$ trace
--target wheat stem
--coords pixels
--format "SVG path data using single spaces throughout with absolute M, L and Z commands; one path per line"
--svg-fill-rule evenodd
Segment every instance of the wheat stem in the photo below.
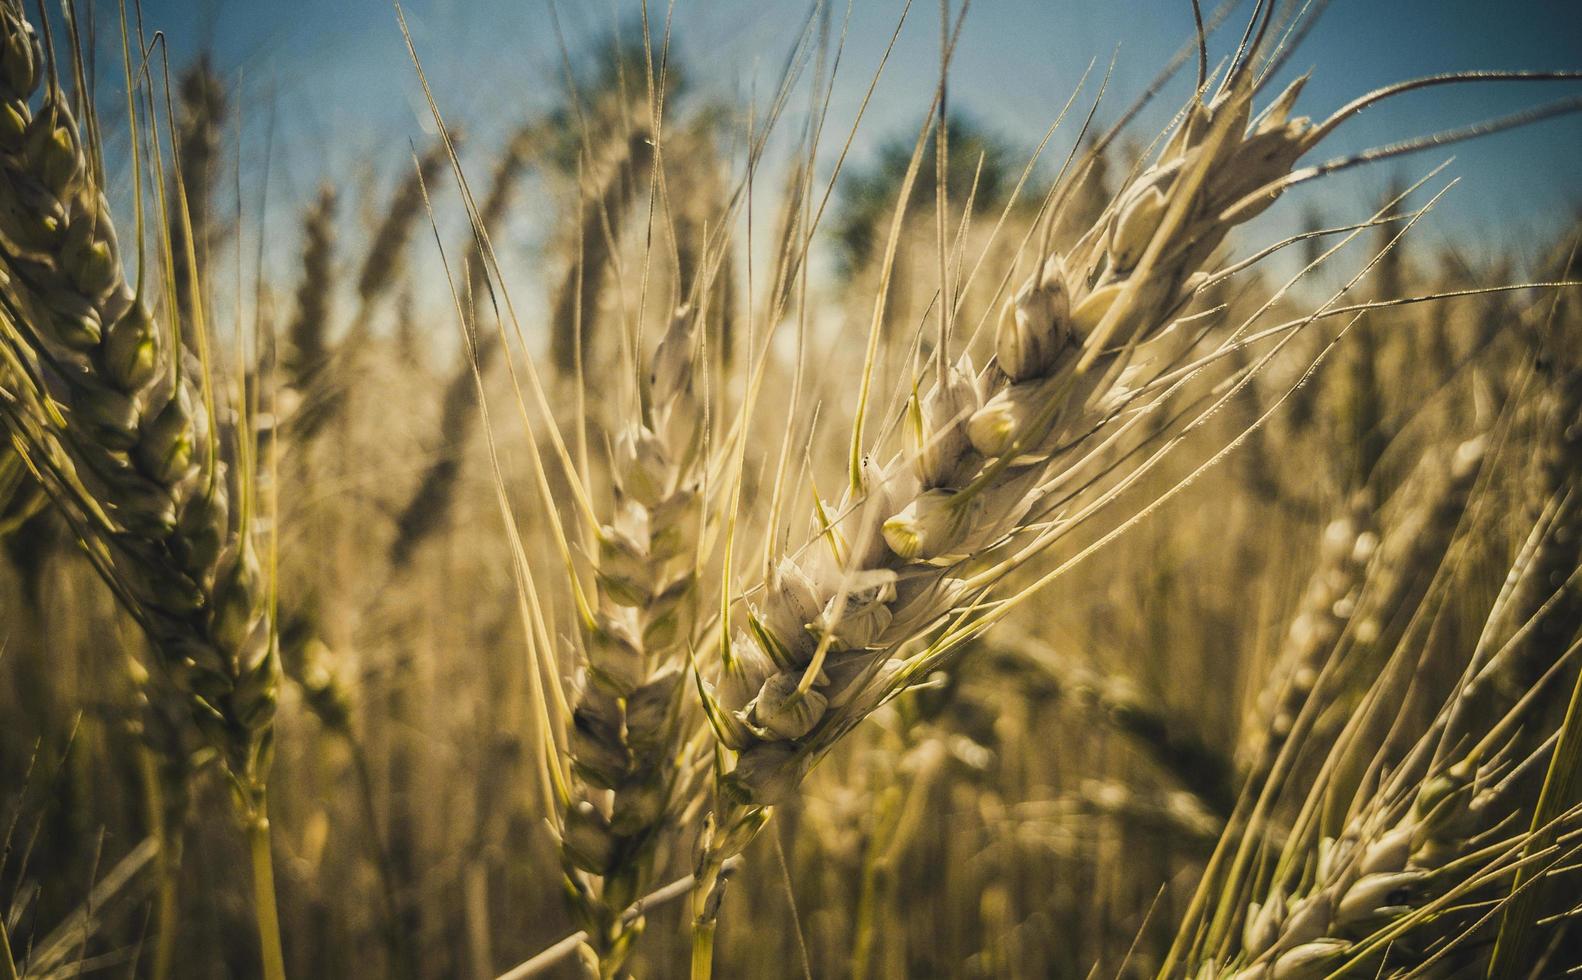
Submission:
M 272 860 L 270 823 L 265 811 L 264 799 L 260 795 L 254 809 L 244 816 L 253 876 L 254 908 L 257 929 L 259 937 L 263 980 L 285 980 L 286 976 L 277 907 Z
M 170 976 L 179 924 L 179 825 L 174 831 L 166 817 L 166 806 L 155 750 L 145 747 L 137 754 L 146 788 L 148 815 L 152 833 L 159 846 L 155 908 L 154 953 L 150 976 L 155 980 L 165 980 Z
M 694 980 L 709 980 L 712 975 L 713 954 L 716 919 L 700 920 L 694 923 L 692 935 L 690 978 Z
M 156 980 L 166 980 L 171 974 L 179 928 L 179 880 L 174 869 L 166 869 L 162 845 L 155 913 L 157 924 L 155 938 L 155 951 L 151 976 Z
M 539 975 L 551 967 L 573 955 L 589 938 L 587 931 L 579 931 L 563 938 L 515 967 L 499 975 L 495 980 L 522 980 Z M 638 917 L 646 911 L 672 902 L 688 894 L 694 883 L 694 876 L 687 875 L 653 891 L 624 911 L 623 915 L 630 919 Z

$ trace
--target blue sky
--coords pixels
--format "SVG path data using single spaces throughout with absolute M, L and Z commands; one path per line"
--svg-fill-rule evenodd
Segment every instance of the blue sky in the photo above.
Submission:
M 244 184 L 259 180 L 264 131 L 273 123 L 268 200 L 288 206 L 304 201 L 324 175 L 344 182 L 405 165 L 409 139 L 421 140 L 430 127 L 389 0 L 144 0 L 145 22 L 167 32 L 177 61 L 211 43 L 224 70 L 241 80 L 244 93 Z M 1099 118 L 1119 112 L 1193 30 L 1189 0 L 977 0 L 952 67 L 952 100 L 993 129 L 1030 149 L 1095 58 L 1095 80 L 1114 53 L 1117 67 Z M 1316 116 L 1377 85 L 1420 74 L 1472 68 L 1582 68 L 1582 3 L 1565 0 L 1335 0 L 1290 64 L 1288 74 L 1315 69 L 1301 108 Z M 1418 175 L 1454 152 L 1451 173 L 1463 180 L 1424 234 L 1533 250 L 1572 221 L 1582 206 L 1582 116 L 1574 116 L 1335 180 L 1319 193 L 1328 207 L 1370 204 L 1393 175 Z M 560 61 L 546 0 L 412 0 L 404 5 L 420 53 L 448 119 L 471 130 L 476 173 L 504 132 L 554 101 Z M 677 0 L 673 42 L 702 87 L 738 101 L 766 97 L 808 5 L 804 0 Z M 1415 94 L 1369 111 L 1342 129 L 1330 149 L 1335 153 L 1465 123 L 1582 91 L 1582 83 L 1461 86 Z M 938 3 L 916 0 L 853 152 L 859 161 L 882 139 L 905 133 L 927 107 L 938 69 Z M 832 131 L 845 132 L 905 0 L 856 0 L 831 120 Z M 619 21 L 630 26 L 637 0 L 561 0 L 557 9 L 573 50 Z M 1185 94 L 1179 86 L 1135 130 L 1143 138 L 1163 123 Z M 1232 47 L 1239 23 L 1214 38 L 1218 54 Z M 657 26 L 666 8 L 657 1 L 649 7 Z

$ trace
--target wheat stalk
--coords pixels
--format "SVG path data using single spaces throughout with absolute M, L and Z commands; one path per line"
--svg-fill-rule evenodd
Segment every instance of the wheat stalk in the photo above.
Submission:
M 1343 168 L 1428 146 L 1426 138 L 1296 171 L 1295 163 L 1358 109 L 1399 92 L 1463 77 L 1410 82 L 1364 96 L 1318 125 L 1290 115 L 1304 80 L 1299 78 L 1254 118 L 1254 59 L 1272 19 L 1273 5 L 1260 4 L 1219 91 L 1192 100 L 1153 164 L 1131 178 L 1094 226 L 1062 255 L 1041 250 L 1032 273 L 997 323 L 994 361 L 980 373 L 966 357 L 949 362 L 951 294 L 946 276 L 931 376 L 918 379 L 904 412 L 908 451 L 881 461 L 864 442 L 874 362 L 885 311 L 884 289 L 877 298 L 858 392 L 846 495 L 836 504 L 817 507 L 810 540 L 773 563 L 763 580 L 751 584 L 744 626 L 725 623 L 717 660 L 699 683 L 715 737 L 735 758 L 721 765 L 717 802 L 700 840 L 694 908 L 694 976 L 708 975 L 721 892 L 713 870 L 752 839 L 774 804 L 791 798 L 804 774 L 877 705 L 949 657 L 966 639 L 1008 613 L 1016 601 L 988 605 L 987 590 L 1099 505 L 1045 524 L 1067 494 L 1080 492 L 1082 471 L 1119 445 L 1157 399 L 1193 338 L 1175 319 L 1209 277 L 1208 263 L 1231 229 L 1266 210 L 1287 187 Z M 917 173 L 925 132 L 900 192 L 905 202 Z M 1096 436 L 1130 406 L 1135 413 L 1112 433 Z M 904 215 L 898 208 L 892 222 L 891 255 Z M 1465 139 L 1495 124 L 1439 136 Z M 1511 126 L 1535 117 L 1536 111 L 1496 123 Z M 1542 111 L 1571 111 L 1569 101 Z
M 589 971 L 602 978 L 618 975 L 644 922 L 622 913 L 651 887 L 663 863 L 667 832 L 688 797 L 689 763 L 683 746 L 688 732 L 681 722 L 686 660 L 696 622 L 697 559 L 703 535 L 703 416 L 693 373 L 698 319 L 690 309 L 678 310 L 654 354 L 646 386 L 644 422 L 630 426 L 617 439 L 614 463 L 615 519 L 597 530 L 596 603 L 584 620 L 584 663 L 572 712 L 569 756 L 580 785 L 562 812 L 561 848 L 573 903 L 593 956 Z
M 10 440 L 62 507 L 103 577 L 152 641 L 163 682 L 180 690 L 193 720 L 224 763 L 253 845 L 266 975 L 283 973 L 274 916 L 265 795 L 279 665 L 272 622 L 270 584 L 253 537 L 252 501 L 244 496 L 233 514 L 207 363 L 200 364 L 203 384 L 180 366 L 181 349 L 161 330 L 141 283 L 136 291 L 124 279 L 114 225 L 105 200 L 94 126 L 81 127 L 19 3 L 0 4 L 0 97 L 9 131 L 1 142 L 0 228 L 5 282 L 0 338 L 9 383 L 0 393 L 0 414 Z M 136 149 L 142 138 L 131 110 L 136 93 L 127 54 L 128 102 Z M 237 439 L 244 491 L 250 474 L 245 437 Z
M 1567 462 L 1548 466 L 1550 495 L 1456 683 L 1426 731 L 1396 758 L 1399 735 L 1391 735 L 1370 762 L 1362 735 L 1369 730 L 1398 731 L 1410 705 L 1394 702 L 1415 668 L 1412 645 L 1401 643 L 1342 733 L 1323 739 L 1334 746 L 1306 794 L 1292 842 L 1279 857 L 1269 888 L 1243 908 L 1234 879 L 1219 881 L 1222 891 L 1213 926 L 1194 941 L 1207 955 L 1192 976 L 1253 980 L 1350 975 L 1352 971 L 1427 971 L 1429 967 L 1458 976 L 1485 967 L 1493 912 L 1483 913 L 1483 901 L 1499 912 L 1502 892 L 1518 895 L 1523 881 L 1542 889 L 1569 869 L 1575 847 L 1566 843 L 1582 815 L 1565 801 L 1545 814 L 1536 810 L 1532 782 L 1571 721 L 1562 726 L 1553 713 L 1576 652 L 1582 620 L 1559 613 L 1546 643 L 1527 642 L 1534 629 L 1564 607 L 1574 569 L 1575 516 L 1565 517 L 1564 504 L 1576 495 L 1576 469 L 1564 449 L 1572 439 L 1577 400 L 1562 383 L 1540 397 L 1549 426 L 1545 458 Z M 1484 443 L 1478 439 L 1461 447 L 1444 496 L 1430 510 L 1425 537 L 1443 541 L 1443 526 L 1459 511 Z M 1350 773 L 1361 773 L 1343 822 L 1336 828 L 1331 813 Z M 1388 584 L 1375 604 L 1420 602 Z M 1556 552 L 1566 569 L 1557 581 L 1544 572 Z M 1499 683 L 1516 673 L 1522 684 Z
M 171 976 L 180 921 L 179 879 L 185 848 L 185 832 L 191 809 L 192 782 L 211 754 L 196 736 L 185 702 L 166 685 L 159 684 L 136 659 L 127 657 L 127 666 L 139 706 L 128 728 L 144 747 L 142 755 L 152 837 L 158 842 L 158 879 L 155 909 L 154 949 L 150 974 L 158 980 Z
M 1301 84 L 1297 82 L 1251 125 L 1251 79 L 1242 79 L 1209 101 L 1194 103 L 1156 164 L 1133 179 L 1069 254 L 1045 256 L 999 320 L 994 361 L 980 373 L 965 358 L 947 365 L 942 337 L 932 385 L 914 392 L 906 409 L 909 452 L 882 464 L 861 450 L 867 388 L 859 396 L 847 498 L 817 515 L 814 541 L 776 564 L 742 627 L 722 643 L 717 678 L 703 693 L 715 734 L 737 759 L 721 779 L 721 809 L 705 836 L 699 865 L 698 932 L 710 931 L 719 900 L 709 870 L 744 846 L 768 815 L 766 807 L 789 797 L 808 768 L 917 667 L 892 659 L 899 650 L 955 611 L 971 608 L 983 585 L 964 575 L 962 559 L 1036 527 L 1044 503 L 1081 453 L 1066 449 L 1106 415 L 1134 384 L 1140 348 L 1159 337 L 1197 286 L 1193 279 L 1233 226 L 1265 209 L 1278 192 L 1278 181 L 1313 143 L 1314 126 L 1288 116 Z M 703 971 L 709 951 L 706 937 L 700 944 Z

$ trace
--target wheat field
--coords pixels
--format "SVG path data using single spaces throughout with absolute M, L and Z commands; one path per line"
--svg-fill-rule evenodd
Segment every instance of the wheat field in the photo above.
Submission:
M 190 38 L 200 13 L 105 0 L 0 2 L 0 977 L 772 977 L 1547 978 L 1582 974 L 1582 199 L 1559 178 L 1507 225 L 1451 220 L 1464 145 L 1504 170 L 1575 176 L 1582 70 L 1538 61 L 1417 75 L 1352 89 L 1318 25 L 1360 14 L 1295 0 L 1161 3 L 1185 29 L 1158 59 L 1097 50 L 1068 90 L 1032 89 L 1041 126 L 1007 135 L 974 111 L 972 63 L 1008 24 L 993 2 L 792 4 L 774 14 L 713 6 L 705 19 L 780 18 L 747 86 L 724 87 L 682 4 L 532 5 L 551 68 L 526 107 L 479 109 L 488 63 L 461 86 L 426 3 L 378 5 L 394 52 L 377 70 L 410 95 L 409 131 L 365 145 L 300 123 L 300 99 L 252 81 L 273 50 L 238 63 Z M 275 133 L 319 148 L 277 164 Z

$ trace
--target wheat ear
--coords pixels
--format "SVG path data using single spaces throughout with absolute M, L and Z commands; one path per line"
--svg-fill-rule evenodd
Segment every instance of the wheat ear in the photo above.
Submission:
M 551 314 L 551 352 L 554 365 L 565 378 L 573 377 L 579 363 L 584 363 L 597 334 L 598 304 L 642 175 L 649 171 L 654 155 L 653 136 L 645 125 L 630 130 L 625 144 L 596 195 L 581 213 L 576 256 L 556 294 Z
M 569 752 L 579 786 L 563 813 L 561 848 L 573 907 L 588 936 L 591 971 L 602 978 L 618 975 L 644 922 L 622 913 L 651 887 L 664 859 L 665 832 L 689 797 L 685 726 L 681 724 L 687 657 L 697 616 L 697 566 L 703 517 L 703 411 L 694 378 L 698 321 L 690 309 L 677 311 L 656 350 L 647 376 L 644 418 L 620 434 L 615 447 L 615 520 L 597 530 L 596 605 L 584 622 L 583 665 L 573 708 Z
M 279 667 L 271 611 L 271 587 L 255 541 L 248 498 L 233 513 L 206 362 L 198 365 L 204 386 L 180 366 L 181 350 L 159 326 L 144 291 L 131 289 L 124 276 L 95 141 L 86 138 L 17 0 L 0 5 L 0 151 L 0 235 L 5 283 L 0 335 L 8 386 L 0 391 L 0 417 L 12 442 L 60 504 L 105 580 L 151 639 L 163 681 L 181 692 L 193 720 L 224 763 L 253 848 L 265 972 L 272 980 L 283 974 L 273 895 L 265 799 Z M 136 173 L 139 142 L 128 42 L 126 57 Z M 244 491 L 249 477 L 246 436 L 236 435 Z
M 696 973 L 706 976 L 719 895 L 712 869 L 745 846 L 768 816 L 768 806 L 790 798 L 807 769 L 880 702 L 936 658 L 924 653 L 906 663 L 895 655 L 954 611 L 971 609 L 982 591 L 963 570 L 962 559 L 1032 530 L 1077 451 L 1069 448 L 1100 422 L 1131 387 L 1123 372 L 1152 348 L 1197 287 L 1199 273 L 1234 226 L 1263 211 L 1278 194 L 1278 182 L 1312 145 L 1312 125 L 1288 115 L 1302 84 L 1293 85 L 1254 121 L 1251 117 L 1252 86 L 1243 77 L 1210 101 L 1194 102 L 1155 165 L 1135 177 L 1067 255 L 1046 255 L 999 319 L 993 363 L 979 373 L 965 357 L 949 365 L 941 342 L 932 384 L 921 380 L 906 409 L 909 452 L 882 463 L 862 450 L 867 380 L 859 397 L 846 499 L 815 516 L 813 541 L 776 564 L 745 621 L 722 642 L 716 678 L 704 688 L 705 706 L 717 737 L 737 758 L 720 778 L 720 804 L 701 846 L 695 907 Z
M 1566 612 L 1575 566 L 1576 515 L 1563 506 L 1577 493 L 1577 473 L 1571 454 L 1578 400 L 1568 377 L 1540 396 L 1540 416 L 1550 427 L 1544 455 L 1548 496 L 1456 684 L 1423 734 L 1396 760 L 1388 745 L 1371 761 L 1358 758 L 1362 730 L 1395 728 L 1406 707 L 1391 700 L 1414 667 L 1414 649 L 1402 643 L 1334 747 L 1306 796 L 1292 841 L 1278 860 L 1273 881 L 1258 900 L 1239 910 L 1241 931 L 1229 948 L 1202 961 L 1196 976 L 1260 980 L 1351 975 L 1394 968 L 1433 975 L 1481 974 L 1490 952 L 1485 938 L 1494 913 L 1480 914 L 1480 899 L 1494 892 L 1493 910 L 1501 910 L 1500 892 L 1542 894 L 1569 866 L 1566 841 L 1582 816 L 1575 808 L 1540 813 L 1532 793 L 1534 778 L 1566 729 L 1553 712 L 1576 653 L 1582 622 Z M 1481 439 L 1459 448 L 1444 501 L 1431 509 L 1454 513 L 1467 491 L 1466 461 L 1482 458 Z M 1351 808 L 1338 827 L 1326 821 L 1347 771 L 1364 771 Z M 1215 922 L 1221 928 L 1234 924 L 1234 891 L 1227 889 Z M 1571 562 L 1557 581 L 1549 559 Z M 1387 589 L 1381 602 L 1413 600 Z M 1552 630 L 1543 641 L 1531 639 L 1546 622 Z
M 325 183 L 320 188 L 312 204 L 303 215 L 302 224 L 301 272 L 295 295 L 295 307 L 285 332 L 287 347 L 282 362 L 287 387 L 300 395 L 311 391 L 329 355 L 328 331 L 332 315 L 338 195 L 333 185 Z
M 474 238 L 467 249 L 468 329 L 474 334 L 463 361 L 444 389 L 438 436 L 451 447 L 427 467 L 396 518 L 396 535 L 389 549 L 390 564 L 397 569 L 405 568 L 422 542 L 443 526 L 456 490 L 464 450 L 476 419 L 474 375 L 486 375 L 500 347 L 500 333 L 477 330 L 478 312 L 486 306 L 488 283 L 487 266 L 479 242 Z M 496 163 L 488 192 L 479 210 L 479 224 L 486 230 L 496 229 L 508 212 L 515 187 L 526 169 L 539 127 L 530 123 L 515 134 Z
M 1232 951 L 1206 959 L 1192 976 L 1263 980 L 1298 980 L 1439 964 L 1452 971 L 1482 969 L 1487 945 L 1468 939 L 1489 924 L 1479 913 L 1479 895 L 1506 885 L 1526 864 L 1542 870 L 1558 856 L 1552 847 L 1534 857 L 1524 856 L 1534 838 L 1576 830 L 1582 814 L 1574 810 L 1557 814 L 1554 822 L 1530 831 L 1512 829 L 1533 813 L 1528 774 L 1539 770 L 1554 740 L 1537 737 L 1535 747 L 1519 748 L 1518 730 L 1529 726 L 1545 733 L 1539 718 L 1557 689 L 1554 671 L 1490 724 L 1463 727 L 1457 749 L 1434 760 L 1435 745 L 1466 693 L 1454 691 L 1429 730 L 1376 788 L 1366 780 L 1356 792 L 1357 803 L 1337 834 L 1323 828 L 1324 803 L 1337 792 L 1337 775 L 1355 764 L 1356 741 L 1343 735 L 1304 804 L 1299 827 L 1278 863 L 1274 883 L 1241 913 L 1241 929 Z M 1378 726 L 1398 709 L 1382 697 L 1392 686 L 1382 679 L 1358 718 Z M 1557 861 L 1552 874 L 1565 872 L 1565 861 Z
M 419 158 L 418 165 L 397 184 L 359 265 L 356 286 L 358 304 L 349 328 L 316 372 L 311 385 L 297 393 L 309 406 L 297 416 L 294 436 L 299 445 L 308 443 L 344 412 L 364 347 L 373 334 L 374 318 L 386 297 L 403 277 L 407 247 L 423 216 L 424 187 L 433 185 L 450 161 L 443 141 L 431 147 Z M 305 251 L 303 287 L 329 281 L 328 227 L 314 229 L 314 221 L 329 222 L 327 202 L 322 199 L 309 214 L 308 236 L 323 235 L 326 245 L 322 260 Z M 316 324 L 321 336 L 306 348 L 311 351 L 323 346 L 322 334 L 331 326 L 325 320 Z
M 1035 696 L 1070 700 L 1104 724 L 1126 737 L 1183 788 L 1184 794 L 1199 801 L 1199 807 L 1223 818 L 1230 814 L 1236 801 L 1236 774 L 1229 755 L 1205 740 L 1193 727 L 1190 720 L 1168 710 L 1156 697 L 1144 692 L 1130 677 L 1110 671 L 1102 674 L 1082 667 L 1030 636 L 997 636 L 982 655 L 998 668 L 1017 674 L 1017 686 Z
M 1317 566 L 1310 578 L 1275 659 L 1267 682 L 1258 697 L 1258 716 L 1245 741 L 1241 760 L 1246 782 L 1255 797 L 1271 772 L 1333 649 L 1340 641 L 1356 612 L 1369 564 L 1380 542 L 1374 527 L 1376 516 L 1371 492 L 1358 492 L 1342 515 L 1329 522 L 1320 535 Z
M 202 302 L 203 282 L 194 280 L 193 271 L 208 268 L 208 257 L 220 230 L 215 227 L 213 212 L 215 186 L 219 177 L 221 133 L 226 121 L 228 102 L 224 86 L 208 54 L 203 54 L 183 74 L 180 80 L 180 101 L 176 123 L 175 167 L 170 175 L 167 198 L 173 250 L 178 259 L 170 268 L 184 337 L 196 354 L 193 307 Z M 189 237 L 194 262 L 185 261 Z

